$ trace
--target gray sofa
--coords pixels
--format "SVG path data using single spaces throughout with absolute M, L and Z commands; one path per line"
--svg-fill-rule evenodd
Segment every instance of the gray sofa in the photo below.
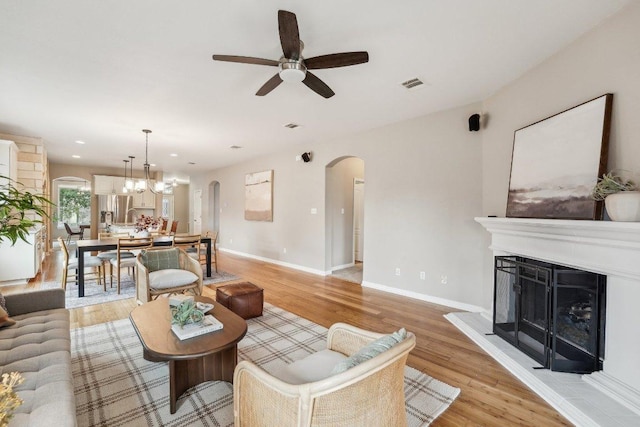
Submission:
M 25 381 L 15 389 L 24 403 L 14 411 L 14 416 L 10 423 L 10 427 L 25 426 L 77 426 L 73 380 L 71 368 L 70 339 L 70 322 L 69 311 L 65 308 L 65 295 L 63 289 L 51 289 L 18 294 L 5 295 L 7 309 L 12 319 L 16 321 L 16 325 L 0 329 L 0 374 L 16 371 L 22 373 Z

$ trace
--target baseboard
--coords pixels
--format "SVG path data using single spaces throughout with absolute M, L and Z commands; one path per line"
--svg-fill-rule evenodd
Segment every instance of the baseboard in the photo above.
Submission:
M 356 263 L 353 262 L 349 263 L 331 267 L 331 272 L 347 268 L 355 266 L 355 264 Z
M 461 310 L 473 312 L 486 312 L 486 310 L 478 306 L 473 305 L 437 297 L 427 295 L 369 282 L 363 281 L 362 286 L 398 295 L 420 300 Z M 330 275 L 332 271 L 324 271 L 268 258 L 233 250 L 226 248 L 218 248 L 219 251 L 228 253 L 277 265 L 298 270 L 317 275 L 324 276 Z
M 255 255 L 233 250 L 227 248 L 223 248 L 219 247 L 218 250 L 224 252 L 236 255 L 269 263 L 305 272 L 322 276 L 326 276 L 332 273 L 330 272 L 314 269 L 307 267 L 295 264 L 285 262 Z
M 482 312 L 486 310 L 481 307 L 456 301 L 428 295 L 415 292 L 387 286 L 365 281 L 363 281 L 362 286 L 394 294 L 403 296 L 428 302 L 471 312 Z

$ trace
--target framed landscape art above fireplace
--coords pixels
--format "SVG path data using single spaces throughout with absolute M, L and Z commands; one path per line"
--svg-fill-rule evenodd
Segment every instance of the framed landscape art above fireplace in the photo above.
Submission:
M 515 131 L 506 217 L 597 220 L 602 219 L 602 203 L 591 199 L 591 192 L 598 179 L 606 170 L 613 94 L 606 94 L 543 120 Z

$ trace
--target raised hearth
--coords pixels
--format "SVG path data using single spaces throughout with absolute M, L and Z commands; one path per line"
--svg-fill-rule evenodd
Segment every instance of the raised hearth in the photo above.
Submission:
M 494 256 L 517 255 L 606 275 L 607 279 L 607 294 L 605 332 L 606 337 L 603 370 L 582 376 L 584 380 L 640 414 L 640 364 L 636 363 L 640 351 L 640 335 L 631 332 L 637 321 L 638 305 L 640 301 L 640 223 L 510 218 L 481 218 L 474 218 L 491 233 L 491 246 Z

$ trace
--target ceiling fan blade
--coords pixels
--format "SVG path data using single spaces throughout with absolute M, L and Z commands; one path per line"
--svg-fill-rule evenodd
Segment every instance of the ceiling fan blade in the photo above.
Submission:
M 368 52 L 364 51 L 357 52 L 350 52 L 331 54 L 313 57 L 304 60 L 305 66 L 309 69 L 320 69 L 340 67 L 360 64 L 368 62 L 369 58 Z
M 278 10 L 278 16 L 279 32 L 282 49 L 283 49 L 284 58 L 296 60 L 300 58 L 300 44 L 299 33 L 296 15 L 294 13 L 282 10 Z
M 267 94 L 277 87 L 279 85 L 282 83 L 282 79 L 280 78 L 279 74 L 275 74 L 272 78 L 267 81 L 256 93 L 256 96 L 263 96 Z
M 336 94 L 327 85 L 315 75 L 308 71 L 307 70 L 306 76 L 303 82 L 306 86 L 325 98 L 329 98 Z
M 213 55 L 213 60 L 231 62 L 251 64 L 260 65 L 274 66 L 278 66 L 280 62 L 273 60 L 251 57 L 242 56 L 226 55 Z

